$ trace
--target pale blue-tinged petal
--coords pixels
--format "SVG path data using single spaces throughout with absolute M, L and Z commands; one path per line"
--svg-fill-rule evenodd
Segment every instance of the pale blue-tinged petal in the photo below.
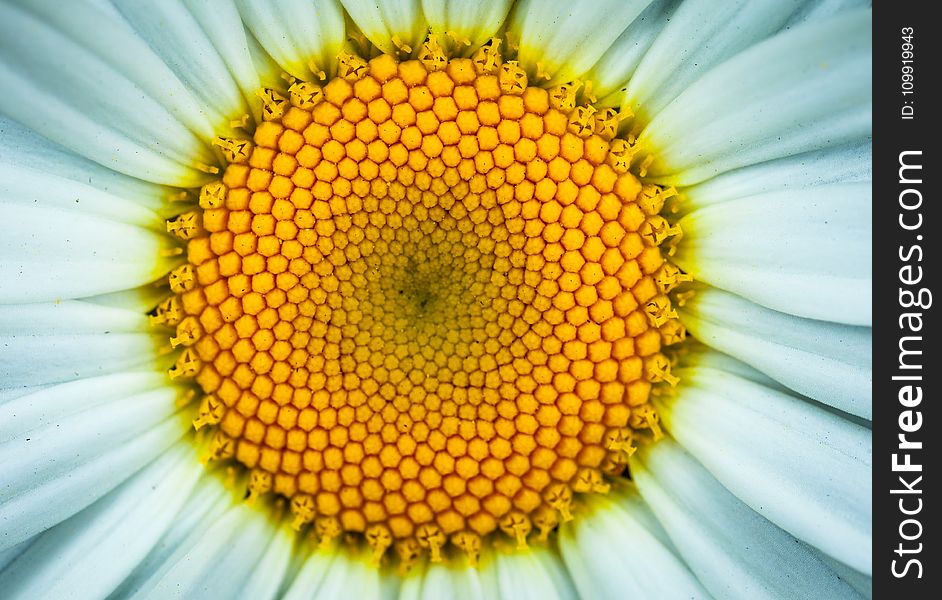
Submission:
M 92 185 L 59 176 L 53 173 L 16 166 L 5 162 L 0 162 L 0 204 L 16 204 L 82 214 L 89 214 L 101 218 L 144 227 L 153 227 L 163 220 L 152 210 L 140 204 L 104 191 Z
M 689 359 L 685 357 L 685 364 L 718 369 L 735 374 L 744 379 L 786 392 L 789 389 L 767 375 L 741 361 L 702 344 L 689 340 Z
M 652 0 L 601 0 L 589 3 L 579 4 L 563 0 L 521 0 L 515 4 L 506 28 L 514 43 L 519 43 L 518 61 L 533 77 L 541 70 L 550 77 L 549 81 L 533 82 L 544 84 L 562 83 L 576 79 L 589 70 L 643 11 Z
M 762 598 L 858 598 L 857 593 L 824 564 L 814 552 L 745 504 L 724 487 L 701 465 L 672 440 L 664 439 L 656 443 L 642 447 L 634 456 L 630 464 L 632 474 L 643 497 L 672 539 L 678 551 L 706 589 L 715 597 L 754 600 Z
M 0 374 L 6 387 L 67 382 L 83 378 L 123 372 L 133 369 L 154 369 L 159 356 L 158 348 L 162 340 L 156 335 L 145 333 L 120 333 L 106 334 L 99 332 L 90 334 L 10 335 L 0 335 Z
M 785 28 L 793 27 L 805 22 L 827 19 L 839 13 L 860 9 L 864 9 L 869 8 L 872 4 L 872 0 L 812 0 L 805 3 L 789 20 L 786 24 Z
M 431 31 L 440 34 L 453 33 L 459 38 L 465 38 L 470 44 L 461 50 L 466 53 L 475 50 L 495 36 L 503 24 L 513 4 L 513 0 L 487 0 L 479 2 L 467 2 L 463 0 L 421 0 L 422 9 Z
M 869 328 L 801 318 L 768 309 L 737 296 L 714 288 L 702 288 L 679 309 L 684 324 L 697 339 L 756 368 L 792 390 L 843 411 L 870 420 L 872 416 L 872 334 Z
M 312 597 L 324 582 L 337 563 L 337 570 L 343 571 L 345 566 L 343 562 L 338 563 L 342 558 L 342 554 L 336 547 L 322 549 L 312 552 L 303 562 L 286 590 L 282 600 L 294 600 L 298 598 L 307 598 Z
M 0 303 L 42 302 L 87 296 L 136 287 L 163 277 L 175 264 L 168 255 L 172 243 L 166 234 L 86 214 L 15 204 L 2 203 L 8 228 L 0 240 Z
M 223 486 L 221 474 L 201 465 L 201 469 L 204 473 L 163 535 L 128 577 L 120 585 L 110 597 L 118 598 L 141 597 L 138 593 L 155 575 L 164 570 L 170 558 L 185 544 L 193 544 L 206 535 L 207 531 L 238 501 L 232 491 Z
M 697 280 L 730 291 L 771 309 L 803 317 L 856 325 L 870 325 L 872 312 L 871 267 L 871 188 L 866 183 L 819 186 L 805 190 L 766 193 L 713 205 L 689 213 L 678 221 L 684 233 L 673 261 Z
M 193 448 L 188 444 L 178 444 L 116 489 L 81 512 L 37 537 L 34 543 L 7 569 L 0 571 L 0 586 L 6 598 L 105 598 L 112 592 L 154 546 L 176 516 L 202 471 L 202 466 L 193 459 Z
M 380 600 L 383 595 L 383 586 L 379 570 L 370 563 L 369 556 L 353 552 L 348 547 L 327 551 L 326 556 L 322 556 L 320 551 L 312 554 L 301 567 L 300 571 L 283 596 L 283 600 L 306 600 L 313 597 L 319 600 L 344 600 L 351 598 L 366 600 Z M 331 561 L 329 552 L 337 552 Z
M 290 0 L 274 3 L 263 0 L 235 0 L 245 24 L 267 53 L 286 71 L 295 77 L 311 81 L 322 69 L 329 75 L 336 71 L 337 56 L 342 49 L 345 39 L 345 26 L 343 12 L 337 0 Z M 268 74 L 259 72 L 264 77 Z
M 258 111 L 255 118 L 260 119 L 259 100 L 257 93 L 261 86 L 260 81 L 249 51 L 248 36 L 234 0 L 216 0 L 210 3 L 203 0 L 183 0 L 187 8 L 199 24 L 208 39 L 227 67 L 231 76 L 238 86 L 246 102 L 254 111 Z
M 708 594 L 675 551 L 667 535 L 633 487 L 617 488 L 608 496 L 594 494 L 585 497 L 586 511 L 571 522 L 562 524 L 559 531 L 558 547 L 580 597 L 604 600 L 630 597 L 686 600 L 692 598 L 707 598 Z
M 179 191 L 168 187 L 154 184 L 116 172 L 52 142 L 19 123 L 0 114 L 0 165 L 4 168 L 15 169 L 23 179 L 32 181 L 35 174 L 44 174 L 56 180 L 63 179 L 75 182 L 84 186 L 90 186 L 101 192 L 121 199 L 128 204 L 138 205 L 152 211 L 157 211 L 166 208 L 168 196 Z M 2 177 L 0 185 L 18 185 Z M 122 209 L 114 208 L 120 216 Z M 0 192 L 0 203 L 5 195 Z
M 273 536 L 263 554 L 252 568 L 249 577 L 242 585 L 239 597 L 248 600 L 273 600 L 277 598 L 282 587 L 289 568 L 294 558 L 293 552 L 297 538 L 296 531 L 279 531 Z
M 340 0 L 349 15 L 360 30 L 374 45 L 385 53 L 396 56 L 400 50 L 405 50 L 402 45 L 408 46 L 409 50 L 416 51 L 427 35 L 428 24 L 423 14 L 421 0 L 391 0 L 380 2 L 373 0 Z M 400 42 L 398 47 L 396 41 Z
M 861 573 L 819 551 L 817 553 L 821 560 L 826 564 L 845 581 L 850 585 L 863 597 L 868 600 L 871 600 L 873 596 L 872 585 L 872 577 Z
M 265 560 L 274 537 L 291 535 L 280 528 L 273 526 L 269 516 L 261 508 L 236 505 L 219 518 L 201 535 L 189 537 L 137 591 L 140 596 L 165 599 L 220 598 L 271 598 L 279 591 L 284 570 L 268 573 L 269 577 L 260 579 L 254 573 L 261 561 Z M 261 592 L 256 596 L 248 596 L 249 591 Z
M 29 385 L 20 383 L 9 386 L 4 385 L 0 391 L 0 405 L 1 405 L 26 395 L 41 391 L 52 384 Z
M 678 215 L 683 215 L 693 210 L 736 199 L 777 191 L 794 191 L 797 195 L 810 188 L 841 183 L 866 182 L 872 181 L 872 141 L 868 138 L 844 145 L 807 152 L 749 166 L 724 173 L 702 183 L 680 190 L 681 201 L 677 203 Z
M 624 100 L 628 82 L 651 46 L 658 37 L 670 17 L 682 0 L 653 0 L 618 37 L 584 76 L 593 83 L 593 91 L 600 99 L 601 104 L 619 106 Z
M 34 536 L 14 546 L 0 551 L 0 573 L 10 564 L 14 561 L 21 555 L 28 550 L 31 545 L 39 536 Z
M 525 551 L 493 552 L 493 559 L 482 564 L 481 577 L 485 587 L 491 590 L 494 598 L 512 598 L 516 600 L 559 600 L 576 599 L 578 596 L 566 568 L 555 554 L 545 547 L 534 547 Z
M 146 332 L 148 325 L 147 316 L 137 311 L 114 307 L 108 307 L 75 300 L 66 300 L 61 302 L 15 305 L 0 305 L 0 335 L 10 336 L 27 335 L 37 336 L 48 335 L 103 334 L 123 332 Z
M 208 177 L 196 167 L 216 161 L 207 141 L 213 136 L 213 124 L 200 106 L 166 66 L 130 28 L 90 5 L 75 2 L 64 11 L 60 4 L 43 0 L 19 7 L 7 4 L 0 6 L 0 76 L 5 92 L 0 99 L 0 110 L 57 143 L 112 169 L 147 180 L 170 185 L 197 186 Z
M 46 387 L 7 401 L 0 406 L 0 444 L 25 436 L 35 430 L 40 431 L 53 426 L 60 421 L 101 405 L 117 401 L 122 398 L 158 389 L 165 386 L 167 381 L 165 373 L 138 371 L 85 378 L 58 385 Z
M 654 399 L 659 415 L 672 436 L 703 464 L 723 485 L 749 506 L 788 532 L 863 573 L 871 574 L 872 503 L 871 492 L 872 444 L 870 431 L 804 400 L 719 370 L 694 366 L 676 370 L 681 382 L 678 393 Z
M 444 565 L 440 563 L 426 563 L 416 566 L 403 579 L 398 600 L 438 600 L 446 596 L 452 600 L 487 600 L 491 597 L 481 580 L 480 568 L 468 566 L 467 561 L 459 558 L 455 564 Z
M 778 30 L 801 4 L 802 0 L 759 2 L 744 0 L 717 2 L 713 0 L 687 0 L 679 5 L 664 24 L 661 32 L 647 51 L 628 82 L 625 103 L 636 114 L 649 118 L 658 113 L 703 74 L 741 51 L 766 38 Z
M 82 298 L 83 302 L 104 306 L 129 310 L 139 313 L 146 313 L 168 297 L 167 289 L 159 285 L 145 285 L 136 288 L 92 296 Z
M 53 526 L 88 506 L 116 487 L 151 461 L 182 436 L 184 428 L 176 407 L 177 390 L 168 387 L 121 397 L 26 432 L 19 432 L 0 445 L 0 471 L 5 475 L 0 482 L 0 549 L 8 548 Z
M 182 82 L 207 113 L 209 120 L 215 125 L 217 134 L 231 134 L 227 125 L 229 121 L 251 111 L 226 63 L 199 21 L 182 0 L 162 0 L 156 3 L 145 0 L 113 0 L 114 4 L 126 20 Z M 243 64 L 251 65 L 244 42 L 244 32 L 239 29 L 230 29 L 226 32 L 237 37 L 242 32 Z M 216 2 L 213 8 L 220 20 L 225 20 L 227 7 L 232 10 L 232 5 Z
M 867 137 L 871 130 L 871 16 L 869 11 L 854 11 L 829 19 L 809 23 L 777 35 L 744 51 L 718 66 L 690 85 L 651 120 L 639 136 L 639 155 L 649 154 L 654 157 L 647 170 L 648 176 L 673 185 L 693 185 L 725 171 L 798 153 L 842 144 Z

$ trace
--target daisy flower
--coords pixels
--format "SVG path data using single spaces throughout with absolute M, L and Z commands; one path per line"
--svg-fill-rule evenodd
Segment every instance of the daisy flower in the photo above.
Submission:
M 6 226 L 0 245 L 0 587 L 5 598 L 849 598 L 869 595 L 871 574 L 870 13 L 866 3 L 847 1 L 604 0 L 599 2 L 403 0 L 10 1 L 0 4 L 0 199 Z

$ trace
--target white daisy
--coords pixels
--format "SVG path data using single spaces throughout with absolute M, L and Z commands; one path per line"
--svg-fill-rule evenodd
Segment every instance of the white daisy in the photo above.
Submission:
M 9 224 L 0 244 L 0 587 L 9 598 L 663 598 L 848 598 L 871 595 L 870 11 L 864 2 L 655 0 L 587 2 L 488 1 L 218 0 L 56 2 L 23 0 L 0 3 L 0 203 Z

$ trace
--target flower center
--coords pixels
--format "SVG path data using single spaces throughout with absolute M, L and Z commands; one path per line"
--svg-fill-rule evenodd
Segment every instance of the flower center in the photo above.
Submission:
M 202 188 L 198 209 L 169 221 L 168 228 L 186 241 L 187 262 L 169 275 L 173 296 L 156 309 L 153 319 L 176 327 L 173 345 L 184 347 L 170 376 L 194 378 L 203 398 L 194 427 L 212 426 L 206 459 L 233 459 L 249 469 L 248 499 L 271 493 L 289 499 L 296 529 L 310 524 L 323 541 L 345 532 L 361 532 L 380 558 L 392 544 L 406 564 L 424 550 L 436 561 L 448 541 L 475 557 L 483 537 L 501 530 L 522 546 L 533 529 L 544 538 L 569 512 L 574 493 L 607 491 L 606 477 L 620 474 L 640 429 L 660 434 L 649 398 L 653 383 L 676 383 L 661 348 L 685 336 L 666 293 L 687 277 L 664 259 L 660 245 L 679 232 L 658 215 L 667 193 L 628 172 L 632 146 L 616 136 L 618 114 L 576 104 L 576 86 L 529 87 L 525 72 L 513 63 L 501 63 L 494 44 L 470 59 L 446 59 L 428 42 L 417 60 L 342 56 L 340 75 L 323 86 L 295 80 L 285 94 L 264 90 L 266 121 L 259 125 L 252 141 L 217 139 L 230 162 L 221 179 Z

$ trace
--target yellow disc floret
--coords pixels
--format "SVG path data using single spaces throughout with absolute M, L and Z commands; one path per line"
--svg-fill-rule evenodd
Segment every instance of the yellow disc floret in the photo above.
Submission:
M 230 163 L 219 180 L 202 188 L 198 208 L 169 221 L 168 229 L 186 242 L 187 261 L 169 276 L 173 295 L 154 312 L 154 319 L 177 328 L 170 342 L 183 349 L 170 375 L 193 378 L 203 393 L 194 427 L 213 430 L 206 459 L 233 459 L 249 469 L 249 500 L 270 492 L 287 498 L 297 529 L 310 523 L 321 540 L 359 531 L 380 557 L 392 546 L 406 563 L 422 551 L 437 561 L 448 541 L 475 557 L 483 536 L 500 530 L 522 547 L 531 533 L 544 536 L 569 515 L 574 494 L 607 490 L 606 476 L 621 472 L 641 428 L 660 434 L 649 399 L 653 383 L 676 383 L 662 349 L 685 336 L 667 293 L 687 277 L 664 259 L 660 245 L 680 233 L 658 215 L 669 192 L 640 182 L 630 171 L 630 145 L 616 138 L 618 115 L 575 104 L 574 86 L 528 87 L 526 72 L 486 48 L 470 59 L 445 59 L 435 46 L 418 53 L 427 60 L 346 59 L 340 75 L 323 86 L 296 81 L 286 93 L 264 90 L 265 118 L 251 140 L 216 140 Z

